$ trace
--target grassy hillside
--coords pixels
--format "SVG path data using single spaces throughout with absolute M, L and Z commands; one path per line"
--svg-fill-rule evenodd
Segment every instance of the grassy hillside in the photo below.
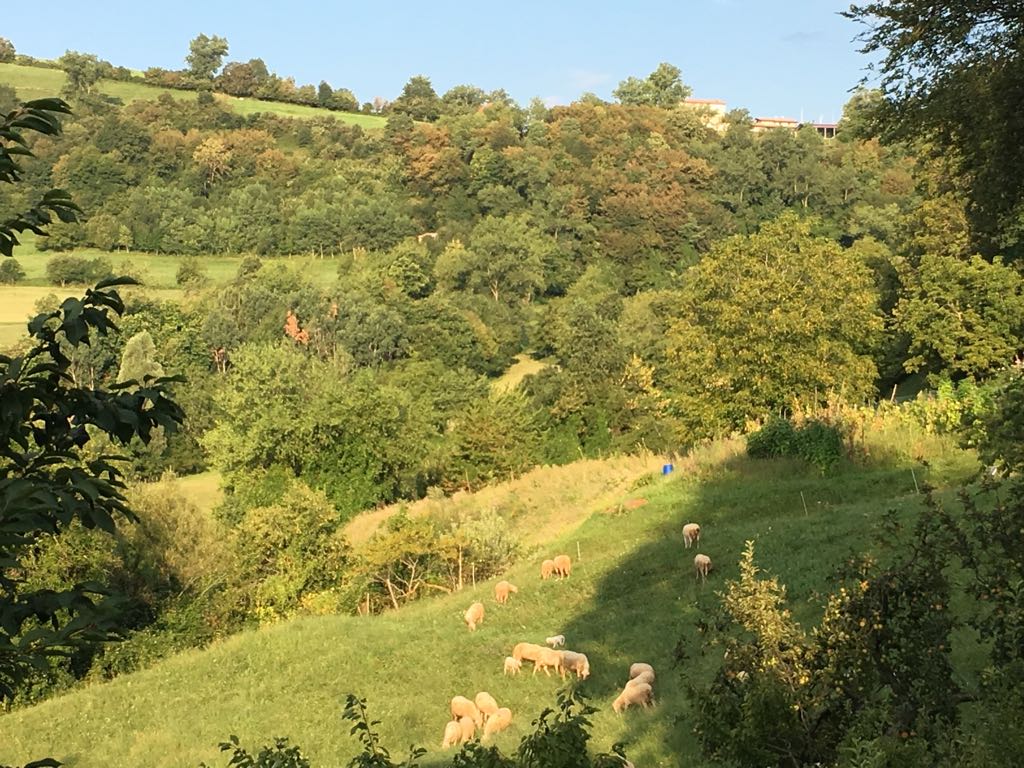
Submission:
M 0 717 L 0 764 L 52 754 L 70 766 L 196 766 L 201 760 L 220 765 L 216 743 L 233 732 L 251 744 L 286 734 L 320 766 L 341 764 L 356 748 L 340 715 L 344 695 L 350 691 L 366 696 L 388 744 L 396 753 L 412 742 L 438 750 L 450 696 L 487 690 L 515 713 L 514 725 L 497 742 L 511 748 L 543 707 L 553 704 L 558 681 L 541 676 L 502 677 L 502 660 L 514 643 L 564 632 L 570 648 L 588 653 L 594 673 L 581 687 L 601 710 L 594 718 L 595 747 L 623 741 L 637 766 L 702 765 L 690 727 L 682 673 L 706 675 L 712 659 L 703 656 L 694 625 L 725 580 L 733 577 L 744 540 L 756 538 L 759 564 L 786 582 L 799 619 L 815 618 L 818 609 L 810 596 L 826 588 L 833 565 L 852 550 L 870 548 L 873 523 L 890 507 L 908 513 L 919 504 L 909 469 L 912 455 L 929 459 L 929 469 L 917 468 L 917 478 L 938 485 L 961 481 L 975 469 L 975 459 L 935 438 L 919 435 L 890 440 L 883 434 L 870 447 L 876 463 L 823 478 L 800 464 L 748 460 L 737 442 L 723 444 L 681 463 L 681 470 L 665 478 L 655 474 L 641 490 L 650 503 L 631 512 L 586 505 L 591 515 L 582 525 L 539 547 L 508 575 L 521 589 L 505 608 L 492 603 L 491 583 L 385 615 L 368 618 L 341 616 L 309 617 L 233 637 L 206 650 L 186 653 L 144 671 Z M 617 716 L 609 709 L 632 661 L 647 660 L 658 670 L 656 709 Z M 700 549 L 713 558 L 716 568 L 705 587 L 693 580 L 692 551 L 682 549 L 680 527 L 693 519 L 704 525 Z M 539 581 L 538 561 L 563 550 L 575 554 L 577 541 L 583 554 L 569 581 Z M 478 631 L 470 634 L 461 622 L 462 611 L 475 599 L 484 600 L 488 615 Z M 578 515 L 569 478 L 561 510 Z
M 234 97 L 222 94 L 214 95 L 226 107 L 242 115 L 248 115 L 261 112 L 284 116 L 306 118 L 327 116 L 371 130 L 382 128 L 387 120 L 378 116 L 337 112 L 303 105 L 264 101 L 258 99 Z M 61 70 L 4 63 L 0 63 L 0 82 L 15 87 L 21 100 L 30 100 L 58 95 L 65 82 L 65 73 Z M 97 87 L 100 92 L 128 103 L 137 100 L 152 100 L 164 93 L 181 100 L 195 100 L 197 92 L 171 89 L 139 83 L 110 80 L 102 80 Z

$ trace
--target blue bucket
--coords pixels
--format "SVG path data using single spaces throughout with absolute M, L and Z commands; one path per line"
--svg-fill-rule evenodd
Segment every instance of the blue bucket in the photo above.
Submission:
M 663 465 L 662 470 L 662 475 L 667 475 L 674 470 L 674 465 L 670 463 Z

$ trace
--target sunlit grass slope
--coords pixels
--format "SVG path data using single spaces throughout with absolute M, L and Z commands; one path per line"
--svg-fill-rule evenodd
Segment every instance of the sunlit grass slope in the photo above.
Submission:
M 216 744 L 233 732 L 251 744 L 287 734 L 320 766 L 341 766 L 357 750 L 340 715 L 346 692 L 365 696 L 389 747 L 397 754 L 413 742 L 429 747 L 428 764 L 436 764 L 450 696 L 486 690 L 514 711 L 514 725 L 497 743 L 511 749 L 543 707 L 553 705 L 558 679 L 502 676 L 502 661 L 514 643 L 564 632 L 569 648 L 588 653 L 594 674 L 580 687 L 601 710 L 593 717 L 595 746 L 605 748 L 621 740 L 637 766 L 703 766 L 692 732 L 683 672 L 700 679 L 708 674 L 714 654 L 703 655 L 695 626 L 725 581 L 737 575 L 736 563 L 746 539 L 756 539 L 758 564 L 786 582 L 799 619 L 813 619 L 818 611 L 811 594 L 828 588 L 833 566 L 852 551 L 874 547 L 872 531 L 887 508 L 908 513 L 919 504 L 907 456 L 927 457 L 931 468 L 917 470 L 917 481 L 943 485 L 965 479 L 976 467 L 973 457 L 929 437 L 873 451 L 875 456 L 893 454 L 869 467 L 850 467 L 829 478 L 794 463 L 754 461 L 742 456 L 738 442 L 718 445 L 666 478 L 657 475 L 631 495 L 642 494 L 650 503 L 631 511 L 590 506 L 591 516 L 571 532 L 541 544 L 507 576 L 521 588 L 506 607 L 494 605 L 490 583 L 378 617 L 316 616 L 238 635 L 204 651 L 184 653 L 150 669 L 0 717 L 0 765 L 51 754 L 71 766 L 195 766 L 201 761 L 223 766 Z M 632 661 L 652 662 L 658 672 L 656 709 L 616 715 L 609 709 Z M 705 586 L 697 584 L 692 573 L 693 550 L 683 550 L 679 528 L 692 519 L 704 525 L 700 550 L 713 558 L 716 568 Z M 583 554 L 569 580 L 541 582 L 536 567 L 541 559 L 564 551 L 574 555 L 577 541 Z M 476 633 L 467 632 L 460 615 L 475 598 L 485 601 L 486 619 Z M 576 515 L 569 477 L 561 509 Z
M 339 112 L 303 105 L 264 101 L 253 98 L 242 98 L 219 94 L 214 96 L 226 107 L 242 115 L 248 115 L 260 112 L 289 117 L 309 118 L 316 117 L 330 117 L 371 130 L 382 128 L 387 119 L 377 116 Z M 14 87 L 22 101 L 57 96 L 64 84 L 66 77 L 62 70 L 5 63 L 0 63 L 0 82 Z M 97 87 L 102 94 L 120 99 L 124 103 L 140 100 L 153 100 L 165 93 L 176 99 L 193 101 L 197 97 L 197 92 L 166 88 L 140 83 L 111 80 L 102 80 Z

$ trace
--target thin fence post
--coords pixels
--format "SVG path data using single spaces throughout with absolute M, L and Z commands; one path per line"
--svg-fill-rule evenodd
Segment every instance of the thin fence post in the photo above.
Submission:
M 804 510 L 806 516 L 809 514 L 808 509 L 804 495 L 803 491 L 800 491 L 800 494 Z
M 476 585 L 475 576 L 475 560 L 472 564 L 472 582 L 474 589 Z
M 576 542 L 577 552 L 577 562 L 581 561 L 581 552 L 580 545 L 579 541 Z
M 916 474 L 913 467 L 911 467 L 911 471 L 915 489 L 916 494 L 920 494 L 920 489 L 918 483 L 916 479 Z

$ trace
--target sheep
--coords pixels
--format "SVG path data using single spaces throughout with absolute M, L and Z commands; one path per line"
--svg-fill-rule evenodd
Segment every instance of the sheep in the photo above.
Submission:
M 650 706 L 653 691 L 651 685 L 647 683 L 640 683 L 636 685 L 627 685 L 614 701 L 612 707 L 615 712 L 619 713 L 631 706 L 639 704 L 646 708 Z
M 512 718 L 512 713 L 510 709 L 506 707 L 502 707 L 497 710 L 492 717 L 489 718 L 485 726 L 482 739 L 485 740 L 492 735 L 506 729 L 511 724 Z
M 483 717 L 485 723 L 498 709 L 497 703 L 493 696 L 486 692 L 478 692 L 475 697 L 475 704 Z
M 553 648 L 557 648 L 565 644 L 565 636 L 560 634 L 546 638 L 545 643 Z
M 458 745 L 462 739 L 462 730 L 458 720 L 453 720 L 446 723 L 442 745 L 441 749 L 446 749 Z
M 626 683 L 626 687 L 641 684 L 647 684 L 653 686 L 655 679 L 655 673 L 651 670 L 643 670 L 636 676 L 632 678 Z
M 571 574 L 572 564 L 569 556 L 563 554 L 555 557 L 553 562 L 555 573 L 563 577 L 567 577 Z
M 463 717 L 468 717 L 478 725 L 482 725 L 483 721 L 482 715 L 474 702 L 465 697 L 459 695 L 451 698 L 450 709 L 452 717 L 457 720 Z
M 513 650 L 512 656 L 518 661 L 526 660 L 535 661 L 540 652 L 547 649 L 535 644 L 522 642 L 517 644 Z
M 543 561 L 541 565 L 541 576 L 542 580 L 547 580 L 555 570 L 555 561 L 548 559 Z
M 533 673 L 535 676 L 539 669 L 543 669 L 546 675 L 550 677 L 550 669 L 553 668 L 564 680 L 565 672 L 562 662 L 562 652 L 546 648 L 542 648 L 540 652 L 534 660 L 534 669 Z
M 516 675 L 520 672 L 522 661 L 512 656 L 507 656 L 504 661 L 504 675 Z
M 509 582 L 504 580 L 499 582 L 495 585 L 495 601 L 500 604 L 505 604 L 507 601 L 510 593 L 518 593 L 518 588 Z
M 631 679 L 636 677 L 643 672 L 648 671 L 653 675 L 654 673 L 654 669 L 649 663 L 637 662 L 631 665 L 629 671 L 629 678 Z
M 699 543 L 701 530 L 700 525 L 696 523 L 691 523 L 684 525 L 682 530 L 685 548 L 690 548 L 693 543 Z
M 461 730 L 461 741 L 466 742 L 472 740 L 475 734 L 475 731 L 478 724 L 471 718 L 467 716 L 464 716 L 459 718 L 458 722 Z
M 470 631 L 475 631 L 477 623 L 482 623 L 484 616 L 484 605 L 480 602 L 474 602 L 466 611 L 464 615 L 464 619 Z
M 694 564 L 696 576 L 702 580 L 702 582 L 706 581 L 707 574 L 712 570 L 712 563 L 709 556 L 702 554 L 697 554 L 694 559 Z
M 588 658 L 585 654 L 568 651 L 562 651 L 563 668 L 568 671 L 575 672 L 578 678 L 585 679 L 590 675 L 590 667 Z

